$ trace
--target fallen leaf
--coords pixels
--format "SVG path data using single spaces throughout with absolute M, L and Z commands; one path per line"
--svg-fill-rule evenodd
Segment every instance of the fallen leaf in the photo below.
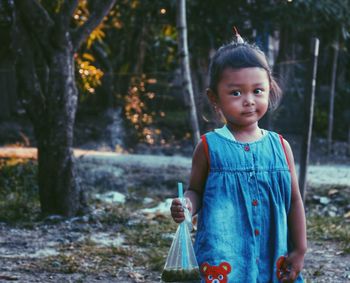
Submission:
M 137 282 L 145 282 L 144 277 L 143 275 L 137 272 L 130 272 L 129 271 L 128 276 L 133 279 Z
M 344 218 L 350 218 L 350 211 L 348 211 L 348 212 L 344 214 Z
M 329 189 L 328 196 L 334 196 L 334 195 L 339 193 L 340 192 L 336 189 L 331 189 L 330 191 Z

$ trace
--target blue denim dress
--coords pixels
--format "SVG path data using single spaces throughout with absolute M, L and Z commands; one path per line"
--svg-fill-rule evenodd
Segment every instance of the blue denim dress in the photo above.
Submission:
M 288 253 L 288 234 L 287 217 L 291 201 L 291 177 L 285 153 L 278 134 L 268 131 L 260 140 L 250 143 L 243 143 L 231 140 L 211 131 L 204 136 L 208 147 L 209 167 L 210 167 L 203 196 L 202 206 L 198 214 L 198 222 L 196 238 L 194 248 L 199 266 L 206 262 L 210 265 L 218 266 L 223 262 L 228 262 L 231 266 L 231 271 L 228 275 L 228 282 L 248 283 L 255 282 L 278 282 L 276 274 L 276 262 L 279 257 Z M 296 282 L 304 282 L 300 275 Z

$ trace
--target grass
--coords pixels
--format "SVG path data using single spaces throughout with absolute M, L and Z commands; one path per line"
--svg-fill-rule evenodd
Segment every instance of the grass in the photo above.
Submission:
M 0 220 L 7 223 L 22 222 L 31 222 L 39 215 L 40 211 L 39 195 L 37 181 L 37 163 L 33 161 L 21 159 L 0 159 Z
M 307 230 L 309 238 L 315 240 L 320 240 L 335 241 L 340 244 L 341 248 L 342 248 L 344 253 L 350 253 L 350 226 L 348 222 L 344 218 L 340 217 L 315 216 L 314 216 L 307 218 Z
M 74 273 L 95 274 L 103 273 L 111 275 L 115 274 L 118 268 L 127 266 L 129 259 L 133 256 L 133 252 L 130 248 L 116 247 L 101 247 L 92 242 L 87 241 L 83 242 L 73 243 L 69 245 L 64 245 L 60 247 L 60 254 L 56 256 L 52 256 L 40 259 L 36 264 L 37 269 L 48 271 L 54 273 L 63 273 L 70 274 Z
M 88 238 L 80 242 L 73 242 L 69 244 L 61 245 L 59 249 L 60 255 L 40 259 L 36 264 L 37 270 L 45 270 L 51 272 L 70 273 L 99 274 L 103 273 L 111 276 L 115 276 L 116 272 L 124 267 L 137 266 L 145 267 L 145 269 L 159 272 L 163 269 L 167 254 L 171 244 L 172 239 L 166 235 L 176 232 L 176 224 L 168 219 L 162 218 L 157 220 L 145 220 L 144 222 L 132 225 L 125 224 L 120 232 L 124 235 L 125 239 L 124 245 L 116 247 L 110 246 L 99 246 Z M 131 219 L 130 211 L 125 210 L 124 213 L 125 217 Z M 113 213 L 117 210 L 111 210 L 107 213 Z M 109 219 L 113 218 L 110 215 Z
M 161 271 L 164 266 L 165 260 L 172 241 L 171 236 L 175 233 L 177 225 L 170 218 L 162 218 L 150 221 L 145 221 L 131 227 L 125 227 L 123 231 L 127 240 L 127 244 L 131 246 L 138 247 L 139 253 L 134 258 L 135 264 L 142 266 L 147 266 L 150 270 Z
M 308 238 L 312 240 L 329 241 L 336 242 L 345 254 L 350 254 L 350 220 L 342 216 L 328 216 L 320 215 L 317 211 L 315 203 L 311 200 L 305 202 L 309 211 L 307 218 L 307 226 Z M 350 187 L 342 185 L 333 185 L 325 184 L 310 188 L 310 196 L 316 194 L 320 197 L 326 197 L 330 199 L 332 205 L 339 207 L 340 215 L 344 214 L 343 210 L 346 212 L 345 208 L 348 203 L 350 192 Z M 334 198 L 329 194 L 333 191 L 335 193 L 336 203 Z M 326 205 L 323 209 L 327 209 Z
M 103 212 L 99 218 L 100 222 L 106 225 L 111 226 L 115 224 L 120 224 L 125 225 L 129 219 L 130 209 L 126 207 L 118 206 L 117 205 L 105 204 L 98 202 L 96 206 L 95 205 L 95 209 L 102 210 L 103 210 Z M 90 201 L 90 206 L 94 205 Z

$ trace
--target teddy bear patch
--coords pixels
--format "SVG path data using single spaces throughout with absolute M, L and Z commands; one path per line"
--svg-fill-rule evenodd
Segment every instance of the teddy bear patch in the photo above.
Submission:
M 231 265 L 227 262 L 222 262 L 217 266 L 211 266 L 206 262 L 202 264 L 200 269 L 203 276 L 204 276 L 205 282 L 206 283 L 227 283 L 228 279 L 227 275 L 231 272 Z

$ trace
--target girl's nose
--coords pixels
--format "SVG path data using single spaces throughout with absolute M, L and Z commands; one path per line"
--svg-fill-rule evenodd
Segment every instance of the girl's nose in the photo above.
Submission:
M 253 96 L 249 94 L 249 95 L 246 96 L 244 101 L 244 105 L 247 106 L 254 105 L 255 103 L 254 97 Z

